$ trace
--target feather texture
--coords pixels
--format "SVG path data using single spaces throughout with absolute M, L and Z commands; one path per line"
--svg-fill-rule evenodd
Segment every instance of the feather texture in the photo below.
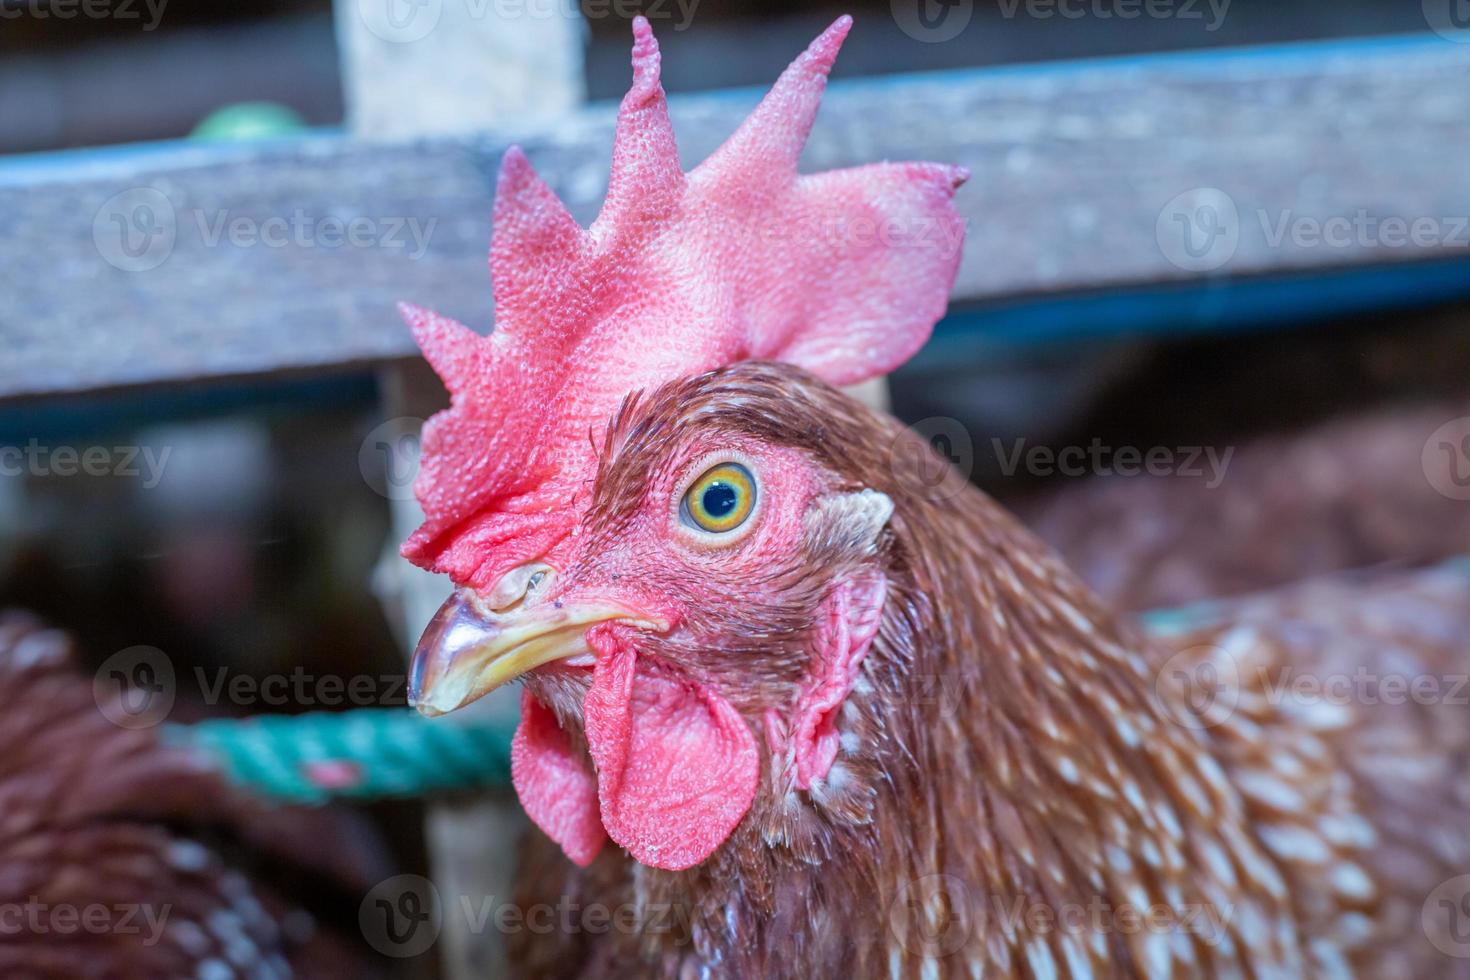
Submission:
M 890 589 L 877 635 L 836 723 L 841 745 L 829 777 L 800 790 L 776 755 L 762 751 L 763 784 L 745 820 L 707 862 L 683 872 L 659 871 L 606 851 L 585 871 L 535 854 L 520 901 L 594 903 L 636 911 L 636 929 L 528 937 L 515 944 L 523 976 L 948 977 L 993 976 L 1454 976 L 1459 963 L 1437 950 L 1418 917 L 1435 886 L 1465 869 L 1470 830 L 1459 816 L 1470 782 L 1464 763 L 1470 716 L 1450 698 L 1408 709 L 1356 697 L 1339 710 L 1304 706 L 1268 686 L 1282 668 L 1318 677 L 1357 669 L 1453 679 L 1469 670 L 1470 578 L 1451 570 L 1373 582 L 1341 581 L 1226 606 L 1162 641 L 1107 608 L 1044 546 L 980 492 L 936 493 L 896 460 L 913 460 L 919 437 L 795 369 L 750 363 L 674 384 L 632 402 L 612 425 L 584 531 L 602 551 L 624 533 L 653 473 L 678 446 L 753 437 L 798 451 L 837 486 L 883 492 L 895 505 L 877 557 Z M 794 568 L 771 570 L 782 583 L 780 606 L 763 600 L 748 623 L 724 623 L 731 647 L 654 648 L 670 662 L 701 662 L 710 677 L 731 670 L 722 688 L 752 721 L 777 694 L 769 682 L 741 691 L 756 649 L 779 661 L 783 638 L 809 629 L 819 594 L 857 555 L 824 554 L 817 535 Z M 527 686 L 576 733 L 583 690 L 574 677 L 531 675 Z
M 383 863 L 355 823 L 336 810 L 271 809 L 236 791 L 210 761 L 159 741 L 156 729 L 117 728 L 99 708 L 91 684 L 76 671 L 66 636 L 18 613 L 0 614 L 0 727 L 6 735 L 0 777 L 0 976 L 30 978 L 291 977 L 376 976 L 376 967 L 337 924 L 313 915 L 347 906 L 384 875 Z M 322 840 L 339 842 L 324 852 Z

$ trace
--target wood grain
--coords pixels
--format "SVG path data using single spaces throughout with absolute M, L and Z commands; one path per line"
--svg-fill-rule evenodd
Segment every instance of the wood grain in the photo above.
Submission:
M 955 299 L 980 303 L 1054 293 L 1470 255 L 1458 222 L 1470 215 L 1470 189 L 1454 162 L 1470 156 L 1470 48 L 1436 36 L 1306 45 L 1204 56 L 1169 56 L 834 82 L 803 163 L 810 170 L 884 159 L 922 158 L 965 163 L 976 175 L 958 198 L 971 226 Z M 0 171 L 0 399 L 207 378 L 318 370 L 391 362 L 416 354 L 392 303 L 414 300 L 487 330 L 492 317 L 486 257 L 494 173 L 504 147 L 516 140 L 582 221 L 591 220 L 605 188 L 614 107 L 598 104 L 540 128 L 501 129 L 473 137 L 365 144 L 327 135 L 251 147 L 165 146 L 8 161 Z M 1223 189 L 1238 210 L 1239 242 L 1228 262 L 1206 271 L 1181 268 L 1161 245 L 1160 216 L 1178 195 L 1203 186 Z M 685 162 L 692 165 L 720 143 L 760 96 L 743 90 L 674 98 L 673 113 Z M 1346 246 L 1271 239 L 1281 221 L 1357 216 L 1431 222 L 1434 241 L 1393 245 L 1379 232 L 1352 232 Z M 133 224 L 145 270 L 120 252 L 118 218 Z M 139 200 L 152 201 L 159 238 L 142 238 Z M 360 244 L 338 241 L 356 219 Z M 666 40 L 666 58 L 679 58 L 677 37 Z M 230 221 L 248 233 L 231 238 Z

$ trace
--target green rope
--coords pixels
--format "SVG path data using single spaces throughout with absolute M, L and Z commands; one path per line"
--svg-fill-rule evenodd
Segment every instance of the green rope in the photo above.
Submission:
M 457 716 L 428 720 L 405 708 L 364 708 L 345 712 L 296 715 L 264 715 L 246 719 L 215 719 L 191 725 L 168 725 L 165 736 L 172 742 L 201 748 L 219 761 L 234 780 L 258 794 L 285 802 L 317 804 L 336 798 L 418 797 L 438 792 L 505 786 L 509 781 L 510 722 L 461 721 Z M 1162 637 L 1213 622 L 1228 605 L 1204 602 L 1188 606 L 1150 612 L 1141 617 L 1147 631 Z M 1453 574 L 1470 574 L 1470 558 L 1444 562 L 1440 569 Z
M 504 724 L 459 721 L 453 718 L 424 719 L 410 709 L 369 708 L 337 713 L 314 713 L 299 715 L 264 715 L 246 719 L 214 719 L 190 725 L 169 725 L 164 736 L 172 743 L 201 749 L 218 761 L 233 780 L 258 794 L 286 803 L 319 804 L 337 798 L 362 799 L 423 796 L 431 793 L 507 785 L 511 729 Z

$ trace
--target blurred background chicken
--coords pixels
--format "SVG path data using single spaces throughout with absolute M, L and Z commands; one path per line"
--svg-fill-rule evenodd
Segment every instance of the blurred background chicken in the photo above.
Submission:
M 338 809 L 273 808 L 236 788 L 213 758 L 162 740 L 159 727 L 119 727 L 121 690 L 93 684 L 74 661 L 68 637 L 24 614 L 0 613 L 0 716 L 9 733 L 0 771 L 0 975 L 19 978 L 207 978 L 369 977 L 381 975 L 357 933 L 355 912 L 360 895 L 386 875 L 386 857 L 376 837 L 361 821 Z

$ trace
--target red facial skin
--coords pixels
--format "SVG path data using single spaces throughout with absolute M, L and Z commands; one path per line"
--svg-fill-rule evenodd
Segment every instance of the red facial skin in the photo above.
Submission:
M 594 667 L 547 666 L 528 682 L 514 755 L 514 779 L 529 814 L 581 865 L 596 857 L 605 833 L 649 865 L 677 870 L 701 862 L 731 833 L 754 798 L 761 755 L 750 723 L 777 702 L 796 706 L 780 727 L 790 735 L 766 740 L 769 753 L 789 755 L 798 786 L 825 775 L 836 749 L 830 718 L 855 677 L 856 661 L 841 630 L 809 655 L 812 672 L 804 673 L 793 657 L 748 648 L 730 627 L 770 604 L 783 587 L 771 573 L 799 565 L 805 548 L 804 514 L 828 481 L 796 450 L 734 439 L 717 450 L 691 450 L 654 473 L 635 509 L 619 513 L 614 535 L 586 525 L 574 537 L 584 544 L 579 555 L 537 601 L 568 604 L 609 600 L 669 625 L 658 634 L 613 622 L 596 626 L 586 635 Z M 710 467 L 731 460 L 746 466 L 757 479 L 757 504 L 744 525 L 722 536 L 691 528 L 679 511 L 688 486 Z M 588 750 L 579 769 L 576 734 L 579 728 Z
M 795 785 L 808 785 L 829 767 L 836 736 L 830 723 L 872 635 L 869 605 L 883 594 L 871 581 L 815 585 L 800 564 L 805 515 L 831 477 L 802 454 L 733 434 L 656 455 L 657 467 L 635 482 L 612 483 L 594 442 L 626 396 L 752 359 L 798 365 L 830 384 L 851 384 L 889 372 L 920 348 L 944 310 L 959 264 L 964 225 L 952 202 L 965 169 L 923 162 L 886 163 L 801 175 L 797 164 L 851 18 L 841 17 L 796 59 L 745 123 L 704 164 L 683 172 L 660 80 L 660 53 L 647 20 L 634 18 L 633 84 L 619 111 L 607 200 L 592 227 L 582 229 L 517 148 L 504 155 L 497 189 L 491 259 L 497 326 L 488 337 L 424 309 L 403 308 L 420 346 L 451 392 L 451 408 L 428 421 L 415 491 L 427 519 L 402 548 L 404 556 L 488 600 L 508 577 L 536 562 L 557 572 L 536 602 L 616 601 L 668 627 L 655 633 L 611 625 L 589 631 L 593 668 L 538 670 L 514 755 L 516 782 L 530 814 L 579 861 L 592 860 L 603 828 L 640 860 L 665 868 L 687 867 L 706 857 L 742 818 L 755 791 L 760 754 L 751 726 L 761 727 Z M 697 478 L 713 449 L 746 454 L 765 490 L 748 533 L 725 545 L 693 536 L 678 524 L 679 481 Z M 766 714 L 772 704 L 783 705 L 784 722 Z
M 684 174 L 660 81 L 660 52 L 646 19 L 634 19 L 633 84 L 619 111 L 607 201 L 590 229 L 581 228 L 517 147 L 505 153 L 497 188 L 490 262 L 495 300 L 495 329 L 488 337 L 425 309 L 402 308 L 426 357 L 451 390 L 452 407 L 431 419 L 424 430 L 421 470 L 414 487 L 427 519 L 402 548 L 409 560 L 483 592 L 512 569 L 539 558 L 562 568 L 579 553 L 568 537 L 584 514 L 597 456 L 590 443 L 628 393 L 749 359 L 797 364 L 833 384 L 851 384 L 890 371 L 919 349 L 944 310 L 959 264 L 964 225 L 953 205 L 954 190 L 968 175 L 962 168 L 919 162 L 886 163 L 801 175 L 796 166 L 851 18 L 841 17 L 794 61 L 748 120 L 704 163 Z

